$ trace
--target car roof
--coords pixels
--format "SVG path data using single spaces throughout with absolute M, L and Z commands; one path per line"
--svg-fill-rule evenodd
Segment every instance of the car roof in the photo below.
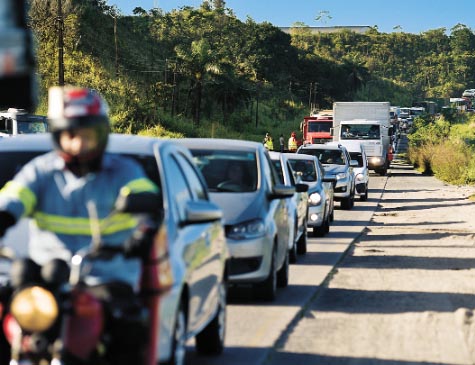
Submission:
M 340 150 L 345 149 L 345 147 L 341 145 L 335 144 L 307 144 L 300 147 L 302 149 L 319 149 L 336 150 Z
M 153 146 L 160 146 L 172 143 L 170 139 L 161 139 L 152 137 L 124 134 L 118 134 L 112 133 L 109 137 L 107 151 L 113 153 L 149 154 L 153 154 Z M 4 138 L 0 139 L 0 152 L 5 151 L 42 151 L 46 152 L 53 149 L 52 135 L 49 133 L 40 133 L 42 134 L 22 135 L 9 138 Z
M 247 150 L 251 151 L 255 151 L 259 149 L 264 149 L 262 143 L 252 141 L 232 139 L 199 138 L 181 138 L 174 141 L 184 145 L 188 148 L 193 149 L 199 148 L 200 149 L 206 149 L 217 150 L 222 149 L 240 151 Z

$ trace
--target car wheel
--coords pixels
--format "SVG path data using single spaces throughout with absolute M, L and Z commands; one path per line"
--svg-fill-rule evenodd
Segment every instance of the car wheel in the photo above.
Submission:
M 204 354 L 219 354 L 223 352 L 226 324 L 226 299 L 227 295 L 226 284 L 224 281 L 220 284 L 218 292 L 219 296 L 218 301 L 219 301 L 216 315 L 212 320 L 195 338 L 197 352 Z
M 300 237 L 297 243 L 297 253 L 301 255 L 306 254 L 307 250 L 307 224 L 305 221 L 304 227 L 304 231 Z
M 166 365 L 185 365 L 186 349 L 186 320 L 185 305 L 182 299 L 176 316 L 173 333 L 172 340 L 172 356 L 170 360 L 162 364 Z
M 350 210 L 352 207 L 351 202 L 352 198 L 351 195 L 346 198 L 343 198 L 341 201 L 341 208 L 346 210 Z
M 334 205 L 332 201 L 330 211 L 330 222 L 333 222 L 334 220 Z
M 329 216 L 326 216 L 326 217 L 322 223 L 322 225 L 318 227 L 314 227 L 313 230 L 313 235 L 316 237 L 322 237 L 329 231 L 329 227 L 330 223 L 329 220 Z
M 366 187 L 364 195 L 361 195 L 360 197 L 360 201 L 367 201 L 368 197 L 368 187 Z
M 297 260 L 297 246 L 296 239 L 295 239 L 298 233 L 298 227 L 295 227 L 294 230 L 295 233 L 294 238 L 292 243 L 292 247 L 289 251 L 289 259 L 290 263 L 295 263 Z
M 282 288 L 288 286 L 289 276 L 289 253 L 287 250 L 285 255 L 284 262 L 280 270 L 278 270 L 277 275 L 277 286 Z
M 265 281 L 254 286 L 254 290 L 255 296 L 259 299 L 267 301 L 272 301 L 276 298 L 277 284 L 277 273 L 275 268 L 276 262 L 276 249 L 274 249 L 272 255 L 270 268 L 268 276 Z

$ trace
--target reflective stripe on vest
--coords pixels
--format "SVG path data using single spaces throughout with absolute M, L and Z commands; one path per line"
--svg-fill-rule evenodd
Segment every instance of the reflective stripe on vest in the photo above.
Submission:
M 68 217 L 37 212 L 34 216 L 37 226 L 41 229 L 53 232 L 58 234 L 77 235 L 92 235 L 91 228 L 91 223 L 89 218 L 81 217 Z M 131 229 L 137 226 L 138 222 L 131 214 L 121 213 L 99 220 L 99 225 L 101 234 L 108 235 Z
M 24 211 L 22 216 L 26 216 L 32 213 L 37 201 L 35 194 L 28 188 L 14 181 L 8 181 L 5 185 L 1 191 L 2 193 L 9 197 L 19 199 L 24 207 Z
M 133 180 L 128 183 L 128 184 L 121 188 L 120 193 L 121 195 L 126 196 L 130 194 L 130 193 L 151 192 L 158 192 L 158 188 L 157 187 L 152 181 L 147 178 L 142 178 L 134 180 Z

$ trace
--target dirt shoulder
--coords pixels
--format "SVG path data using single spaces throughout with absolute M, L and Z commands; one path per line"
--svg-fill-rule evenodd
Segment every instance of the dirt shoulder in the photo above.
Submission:
M 394 162 L 379 205 L 369 225 L 334 271 L 333 276 L 286 339 L 285 344 L 273 355 L 272 364 L 398 364 L 473 364 L 475 360 L 475 321 L 472 310 L 475 306 L 475 202 L 467 198 L 475 193 L 475 187 L 447 185 L 433 177 L 421 175 L 400 159 Z

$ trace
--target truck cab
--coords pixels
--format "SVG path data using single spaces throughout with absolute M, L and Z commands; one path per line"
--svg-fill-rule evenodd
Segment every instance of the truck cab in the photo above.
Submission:
M 301 130 L 303 135 L 303 144 L 308 143 L 312 144 L 321 143 L 325 143 L 333 140 L 330 131 L 333 125 L 333 116 L 332 111 L 323 111 L 316 114 L 309 116 L 305 116 L 301 126 Z
M 28 114 L 24 109 L 9 108 L 7 111 L 0 111 L 0 137 L 9 137 L 21 134 L 42 133 L 48 132 L 48 124 L 45 116 Z

